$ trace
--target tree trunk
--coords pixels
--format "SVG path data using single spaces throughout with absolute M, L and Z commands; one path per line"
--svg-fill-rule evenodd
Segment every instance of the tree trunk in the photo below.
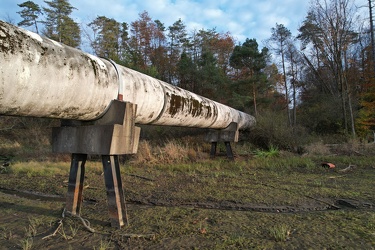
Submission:
M 257 107 L 256 92 L 256 83 L 254 83 L 252 84 L 253 88 L 253 97 L 254 113 L 255 117 L 259 116 L 258 115 Z
M 291 126 L 291 117 L 289 107 L 289 92 L 287 82 L 286 75 L 285 60 L 284 56 L 284 52 L 281 53 L 282 58 L 283 76 L 285 91 L 285 96 L 287 107 L 286 105 L 287 112 L 288 122 L 289 124 L 287 125 Z

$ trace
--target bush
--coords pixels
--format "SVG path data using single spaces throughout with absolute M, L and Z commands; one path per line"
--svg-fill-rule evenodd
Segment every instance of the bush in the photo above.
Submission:
M 271 146 L 276 147 L 281 150 L 286 150 L 301 153 L 303 146 L 309 141 L 309 137 L 306 130 L 300 126 L 293 127 L 289 127 L 284 113 L 277 112 L 265 112 L 257 117 L 257 124 L 254 129 L 250 131 L 246 137 L 256 146 L 264 149 L 269 150 Z

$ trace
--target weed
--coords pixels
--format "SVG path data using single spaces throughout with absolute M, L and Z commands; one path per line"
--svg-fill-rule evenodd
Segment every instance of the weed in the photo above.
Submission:
M 65 232 L 64 226 L 62 226 L 59 231 L 59 234 L 66 240 L 68 240 L 72 238 L 66 234 L 68 233 Z
M 2 226 L 0 229 L 2 232 L 2 238 L 8 240 L 12 239 L 13 237 L 12 231 L 7 232 L 6 228 Z
M 246 237 L 243 235 L 234 235 L 236 234 L 225 237 L 224 238 L 223 242 L 219 245 L 216 246 L 217 248 L 228 249 L 228 247 L 235 248 L 245 248 L 249 246 L 250 244 L 250 240 Z
M 288 240 L 290 235 L 290 229 L 287 225 L 283 224 L 279 225 L 277 225 L 272 227 L 269 231 L 271 237 L 275 240 L 279 242 Z
M 26 238 L 21 240 L 20 242 L 20 246 L 22 250 L 28 250 L 32 249 L 33 242 L 33 238 L 29 237 Z
M 254 154 L 255 154 L 256 157 L 267 158 L 279 156 L 279 152 L 280 153 L 277 147 L 275 147 L 272 145 L 271 145 L 268 150 L 269 151 L 259 150 L 255 150 Z
M 71 234 L 71 238 L 74 238 L 78 232 L 78 228 L 75 223 L 74 226 L 70 224 L 69 226 L 72 236 Z
M 100 244 L 101 245 L 97 248 L 96 249 L 95 245 L 93 249 L 96 250 L 106 250 L 111 248 L 111 241 L 103 241 L 103 239 L 101 239 Z

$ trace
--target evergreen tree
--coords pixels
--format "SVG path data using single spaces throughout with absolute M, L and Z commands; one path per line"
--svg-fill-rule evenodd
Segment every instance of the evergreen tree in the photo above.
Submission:
M 177 65 L 177 70 L 179 81 L 179 86 L 184 89 L 194 92 L 195 92 L 196 86 L 196 82 L 197 72 L 196 65 L 193 61 L 190 55 L 185 52 L 183 52 L 179 61 Z
M 264 47 L 260 52 L 258 48 L 258 44 L 255 39 L 248 39 L 241 45 L 237 45 L 234 49 L 233 53 L 230 59 L 230 65 L 239 71 L 236 77 L 237 81 L 235 85 L 236 96 L 234 97 L 238 98 L 237 105 L 242 105 L 238 108 L 244 109 L 246 106 L 248 101 L 252 99 L 254 111 L 254 115 L 258 114 L 257 104 L 258 96 L 259 89 L 267 88 L 265 78 L 261 71 L 265 68 L 268 58 L 268 49 Z M 251 89 L 249 92 L 249 84 Z M 264 92 L 263 90 L 260 92 Z
M 40 6 L 31 1 L 27 1 L 20 4 L 17 4 L 19 7 L 24 9 L 18 12 L 17 12 L 23 19 L 22 21 L 17 24 L 20 26 L 26 26 L 24 27 L 34 26 L 37 34 L 38 33 L 39 35 L 38 24 L 37 26 L 39 15 L 43 14 L 42 13 Z
M 46 15 L 46 20 L 44 21 L 45 27 L 44 35 L 50 38 L 58 41 L 67 45 L 74 47 L 78 47 L 81 41 L 79 25 L 71 18 L 69 17 L 72 12 L 75 8 L 70 4 L 68 0 L 54 0 L 50 1 L 44 1 L 50 7 L 46 8 L 43 8 L 44 12 Z
M 168 28 L 168 35 L 169 40 L 168 49 L 169 63 L 168 82 L 172 84 L 178 84 L 177 70 L 177 66 L 178 62 L 183 51 L 187 52 L 186 51 L 188 42 L 186 27 L 182 20 L 180 19 L 175 22 L 170 26 Z
M 121 24 L 114 19 L 111 19 L 104 16 L 99 16 L 89 24 L 89 28 L 90 26 L 94 32 L 94 38 L 91 42 L 91 45 L 94 50 L 96 55 L 107 58 L 117 61 L 120 59 L 120 53 L 119 49 L 121 42 L 120 43 L 121 33 Z

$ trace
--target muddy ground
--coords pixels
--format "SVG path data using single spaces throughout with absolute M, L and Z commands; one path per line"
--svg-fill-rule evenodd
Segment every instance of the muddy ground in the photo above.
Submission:
M 341 172 L 339 165 L 335 170 L 323 169 L 319 164 L 304 166 L 302 162 L 293 166 L 275 169 L 254 166 L 245 161 L 229 162 L 219 160 L 175 166 L 131 166 L 126 163 L 121 167 L 127 206 L 128 224 L 120 229 L 111 228 L 107 211 L 106 194 L 102 172 L 97 162 L 93 168 L 87 162 L 83 205 L 81 216 L 86 222 L 86 228 L 80 219 L 66 215 L 62 218 L 64 208 L 69 168 L 69 162 L 58 163 L 66 166 L 66 174 L 17 172 L 3 170 L 0 176 L 0 248 L 5 249 L 344 249 L 375 249 L 375 202 L 373 181 L 375 176 L 375 168 L 364 161 L 348 172 Z M 342 160 L 341 171 L 346 165 L 346 160 Z

